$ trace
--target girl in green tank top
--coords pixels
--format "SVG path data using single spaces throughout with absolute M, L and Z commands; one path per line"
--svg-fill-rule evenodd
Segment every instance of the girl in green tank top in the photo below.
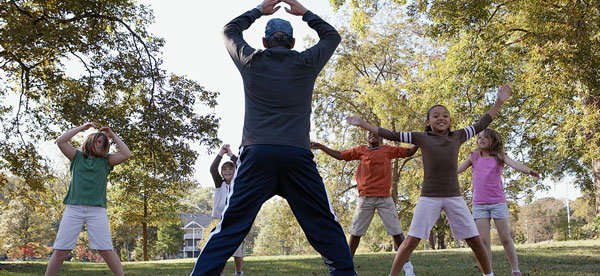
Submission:
M 57 274 L 64 260 L 73 248 L 84 223 L 87 224 L 88 234 L 90 238 L 90 247 L 97 250 L 115 275 L 124 275 L 118 255 L 113 251 L 106 211 L 106 188 L 108 175 L 114 166 L 119 164 L 131 157 L 131 152 L 125 143 L 108 127 L 101 127 L 98 132 L 88 135 L 79 151 L 68 142 L 78 133 L 93 128 L 99 129 L 96 122 L 90 122 L 65 132 L 55 141 L 63 154 L 71 161 L 70 170 L 72 178 L 70 183 L 68 192 L 63 202 L 67 207 L 64 212 L 54 246 L 54 250 L 46 271 L 46 276 Z M 110 142 L 111 138 L 120 150 L 113 154 L 108 154 L 110 149 Z

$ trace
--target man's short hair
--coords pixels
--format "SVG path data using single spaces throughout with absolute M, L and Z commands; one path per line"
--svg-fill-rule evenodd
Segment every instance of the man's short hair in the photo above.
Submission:
M 265 36 L 265 43 L 267 48 L 271 48 L 277 46 L 281 46 L 285 47 L 289 49 L 292 49 L 294 43 L 294 39 L 293 37 L 289 37 L 285 34 L 281 32 L 276 32 L 278 33 L 275 33 L 270 36 L 272 38 L 266 38 Z

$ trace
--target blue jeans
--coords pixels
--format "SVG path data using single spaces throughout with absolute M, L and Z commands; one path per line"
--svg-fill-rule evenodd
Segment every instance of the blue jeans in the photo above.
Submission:
M 196 262 L 192 276 L 219 276 L 228 259 L 232 255 L 249 231 L 263 203 L 274 195 L 278 195 L 286 199 L 313 248 L 321 254 L 330 275 L 354 276 L 355 272 L 351 255 L 343 230 L 337 220 L 328 198 L 325 186 L 313 160 L 313 153 L 309 150 L 291 146 L 271 145 L 251 145 L 243 148 L 238 161 L 238 170 L 232 182 L 232 191 L 227 200 L 226 208 L 222 220 L 211 233 L 207 242 Z

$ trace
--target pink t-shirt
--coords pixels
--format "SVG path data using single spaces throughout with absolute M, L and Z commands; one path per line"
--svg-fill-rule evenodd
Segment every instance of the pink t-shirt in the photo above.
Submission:
M 492 204 L 506 202 L 506 199 L 502 182 L 501 175 L 504 165 L 497 162 L 495 158 L 489 157 L 483 158 L 479 152 L 471 152 L 473 172 L 473 204 Z

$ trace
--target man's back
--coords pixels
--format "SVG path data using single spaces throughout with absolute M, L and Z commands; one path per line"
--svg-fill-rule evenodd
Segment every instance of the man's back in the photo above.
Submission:
M 282 46 L 277 46 L 262 50 L 256 50 L 243 41 L 242 32 L 261 15 L 257 10 L 251 10 L 226 25 L 224 31 L 226 46 L 243 79 L 245 96 L 245 113 L 242 146 L 257 144 L 288 145 L 310 149 L 309 139 L 311 106 L 314 83 L 319 73 L 335 50 L 341 38 L 335 29 L 316 15 L 309 11 L 302 17 L 310 26 L 318 32 L 320 40 L 316 45 L 302 52 L 293 51 Z

